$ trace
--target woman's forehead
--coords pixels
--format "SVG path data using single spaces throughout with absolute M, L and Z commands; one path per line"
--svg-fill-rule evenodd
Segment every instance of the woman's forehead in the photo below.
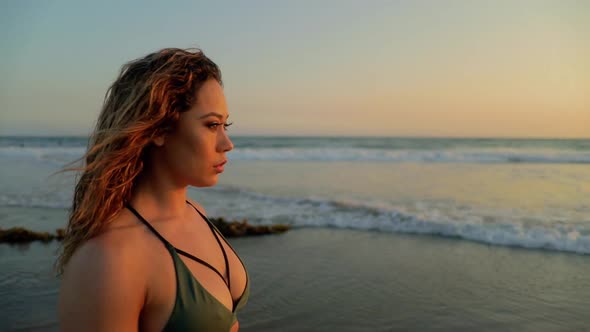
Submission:
M 196 102 L 192 109 L 199 117 L 218 114 L 225 118 L 228 114 L 226 99 L 221 86 L 216 80 L 211 79 L 205 82 L 198 91 L 197 94 Z

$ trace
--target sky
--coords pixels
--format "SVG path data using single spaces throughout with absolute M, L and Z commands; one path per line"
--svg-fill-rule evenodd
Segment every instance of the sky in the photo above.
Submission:
M 94 126 L 106 91 L 124 63 L 165 47 L 199 47 L 220 66 L 233 125 L 230 129 L 234 135 L 328 136 L 519 137 L 590 138 L 590 1 L 320 1 L 92 1 L 6 1 L 0 1 L 0 135 L 88 135 Z

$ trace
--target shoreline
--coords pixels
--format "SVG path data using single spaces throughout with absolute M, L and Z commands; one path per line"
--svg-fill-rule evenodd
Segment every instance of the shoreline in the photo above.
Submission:
M 242 331 L 321 331 L 330 330 L 351 331 L 368 330 L 372 331 L 419 330 L 453 331 L 460 330 L 497 331 L 581 330 L 590 324 L 584 308 L 590 300 L 590 287 L 590 281 L 580 277 L 590 273 L 590 261 L 587 257 L 566 253 L 493 246 L 432 236 L 405 234 L 391 234 L 356 230 L 321 228 L 299 228 L 274 236 L 233 238 L 229 240 L 244 262 L 251 278 L 251 299 L 239 316 Z M 5 268 L 0 274 L 0 307 L 7 308 L 0 316 L 0 330 L 57 331 L 56 305 L 59 283 L 51 271 L 58 242 L 43 243 L 35 242 L 24 246 L 0 245 L 0 264 Z
M 289 225 L 280 224 L 264 225 L 250 225 L 247 220 L 237 221 L 227 221 L 222 217 L 208 218 L 221 233 L 225 237 L 231 238 L 236 237 L 251 236 L 255 236 L 284 233 L 290 229 Z M 64 228 L 58 228 L 54 233 L 33 231 L 22 227 L 13 227 L 4 229 L 0 226 L 0 243 L 18 244 L 34 242 L 32 241 L 50 242 L 54 240 L 62 241 L 66 234 Z

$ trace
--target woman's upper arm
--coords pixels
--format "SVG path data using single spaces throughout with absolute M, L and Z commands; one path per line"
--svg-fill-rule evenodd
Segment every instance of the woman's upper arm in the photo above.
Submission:
M 145 301 L 146 287 L 145 277 L 132 248 L 116 246 L 110 246 L 99 240 L 91 240 L 78 249 L 67 265 L 62 279 L 59 304 L 59 316 L 61 331 L 137 331 L 140 313 Z

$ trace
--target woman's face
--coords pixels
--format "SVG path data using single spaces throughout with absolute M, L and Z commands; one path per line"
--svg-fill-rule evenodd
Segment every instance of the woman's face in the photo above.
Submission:
M 169 170 L 173 181 L 179 185 L 190 185 L 198 187 L 205 187 L 215 185 L 226 161 L 226 152 L 233 150 L 233 145 L 226 132 L 227 121 L 229 116 L 225 97 L 221 86 L 216 80 L 210 79 L 205 82 L 198 91 L 195 105 L 188 111 L 181 113 L 175 130 L 155 142 L 158 147 L 156 154 L 156 163 L 163 163 L 164 168 Z

